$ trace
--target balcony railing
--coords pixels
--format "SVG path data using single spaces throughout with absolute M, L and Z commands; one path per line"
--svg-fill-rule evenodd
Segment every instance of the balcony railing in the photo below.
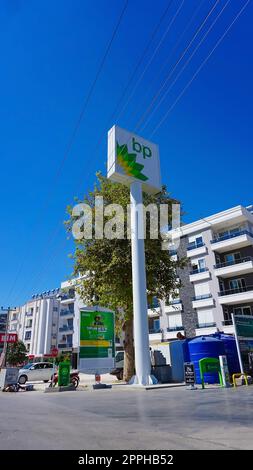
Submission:
M 31 329 L 32 327 L 32 325 L 25 325 L 25 329 Z
M 28 317 L 33 316 L 33 312 L 27 312 L 24 314 Z
M 168 306 L 173 305 L 180 304 L 181 303 L 181 299 L 171 299 L 173 300 L 169 301 Z
M 68 348 L 72 348 L 72 343 L 65 344 L 64 342 L 64 344 L 60 343 L 59 342 L 58 347 L 59 349 L 63 349 L 64 347 L 64 349 Z
M 201 323 L 197 324 L 197 328 L 202 328 L 215 327 L 216 325 L 216 323 L 214 322 L 210 322 L 208 323 Z
M 252 261 L 253 261 L 253 258 L 249 256 L 247 257 L 246 257 L 225 262 L 214 265 L 214 268 L 217 269 L 230 266 L 247 262 Z
M 75 299 L 75 294 L 71 294 L 67 293 L 66 294 L 62 294 L 61 293 L 60 298 L 63 302 L 63 300 L 69 300 L 71 301 Z
M 72 331 L 73 329 L 73 324 L 72 326 L 66 325 L 64 326 L 59 328 L 60 333 L 61 332 L 66 331 Z
M 226 319 L 228 320 L 223 320 L 222 323 L 223 326 L 232 325 L 233 323 L 232 319 Z
M 201 268 L 192 270 L 190 273 L 190 275 L 201 273 L 209 271 L 208 270 L 208 269 L 206 266 L 205 268 Z
M 169 327 L 167 328 L 167 332 L 180 331 L 184 330 L 184 328 L 181 324 L 181 326 Z
M 189 243 L 189 246 L 188 244 L 187 249 L 188 251 L 191 250 L 205 246 L 204 242 L 200 242 L 196 243 L 197 242 L 191 242 L 193 243 Z
M 161 333 L 161 329 L 159 328 L 157 329 L 149 329 L 149 334 Z
M 220 237 L 215 238 L 212 240 L 211 241 L 212 245 L 214 243 L 216 243 L 230 239 L 243 235 L 247 235 L 251 237 L 253 237 L 253 234 L 250 232 L 246 230 L 240 230 L 240 231 L 230 234 L 225 235 Z
M 169 254 L 170 256 L 174 256 L 177 255 L 177 250 L 169 250 Z
M 63 310 L 60 312 L 60 316 L 74 315 L 74 312 L 69 311 L 71 310 L 65 309 L 67 310 Z
M 201 295 L 193 297 L 192 296 L 192 301 L 195 301 L 207 299 L 212 297 L 212 294 L 210 293 L 208 294 Z
M 225 290 L 218 293 L 219 296 L 223 296 L 236 294 L 246 292 L 253 291 L 253 286 L 243 286 L 245 287 L 241 287 L 230 289 Z

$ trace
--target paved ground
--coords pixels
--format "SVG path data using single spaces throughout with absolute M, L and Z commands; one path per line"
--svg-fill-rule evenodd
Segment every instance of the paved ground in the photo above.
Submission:
M 1 418 L 0 423 L 0 449 L 169 449 L 253 449 L 253 386 L 235 389 L 215 389 L 188 391 L 184 387 L 154 390 L 126 390 L 121 387 L 107 390 L 69 392 L 50 394 L 45 394 L 40 391 L 34 392 L 0 393 Z

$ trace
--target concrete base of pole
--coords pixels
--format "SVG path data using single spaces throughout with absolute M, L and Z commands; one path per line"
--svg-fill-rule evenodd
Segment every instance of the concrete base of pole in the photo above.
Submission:
M 134 375 L 130 380 L 128 383 L 129 385 L 144 386 L 156 384 L 158 383 L 158 381 L 154 375 L 149 375 L 145 377 L 142 377 L 142 380 L 139 380 L 137 376 L 138 375 Z

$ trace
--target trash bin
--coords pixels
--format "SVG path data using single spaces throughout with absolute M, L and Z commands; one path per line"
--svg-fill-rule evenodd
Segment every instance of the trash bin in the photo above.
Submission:
M 68 386 L 70 382 L 70 362 L 61 362 L 59 363 L 58 376 L 58 385 L 61 386 Z

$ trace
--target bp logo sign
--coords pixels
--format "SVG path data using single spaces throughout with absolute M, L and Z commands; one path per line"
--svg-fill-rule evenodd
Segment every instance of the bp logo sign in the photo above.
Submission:
M 128 185 L 135 180 L 137 180 L 143 183 L 143 188 L 146 192 L 155 193 L 161 189 L 159 152 L 157 145 L 116 126 L 115 126 L 108 132 L 108 177 L 114 181 Z

